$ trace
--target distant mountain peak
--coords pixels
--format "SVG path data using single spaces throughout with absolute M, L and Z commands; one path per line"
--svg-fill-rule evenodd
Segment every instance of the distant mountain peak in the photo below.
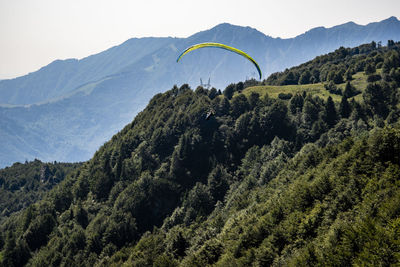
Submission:
M 215 29 L 222 28 L 220 29 L 227 28 L 245 28 L 242 26 L 233 24 L 225 22 L 218 24 L 212 28 L 210 29 Z
M 396 25 L 400 23 L 400 21 L 396 18 L 398 17 L 392 16 L 388 18 L 378 22 L 373 22 L 366 25 L 366 26 L 379 24 L 384 25 L 389 25 L 387 24 Z
M 215 26 L 208 30 L 211 30 L 209 31 L 218 30 L 244 30 L 248 31 L 261 32 L 256 29 L 249 26 L 244 26 L 236 25 L 224 22 L 225 23 L 221 23 Z
M 218 24 L 212 28 L 223 27 L 238 26 L 236 25 L 235 25 L 225 22 Z
M 384 21 L 388 21 L 393 22 L 391 21 L 395 22 L 399 22 L 400 21 L 396 18 L 398 17 L 392 16 L 387 19 L 383 20 Z
M 247 39 L 257 38 L 262 39 L 266 38 L 268 39 L 272 37 L 267 36 L 263 33 L 254 28 L 247 26 L 242 26 L 230 24 L 225 22 L 217 25 L 211 28 L 194 34 L 188 37 L 189 40 L 196 42 L 204 42 L 208 41 L 219 42 L 226 42 L 230 43 L 232 41 L 232 37 L 237 40 L 242 38 L 243 39 L 249 38 Z
M 355 25 L 359 25 L 355 23 L 356 22 L 350 21 L 341 25 L 348 25 L 352 26 Z

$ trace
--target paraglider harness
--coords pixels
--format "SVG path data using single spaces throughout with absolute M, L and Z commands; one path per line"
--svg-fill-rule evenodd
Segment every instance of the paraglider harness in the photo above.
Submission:
M 210 109 L 207 113 L 205 119 L 208 120 L 209 120 L 211 116 L 215 115 L 215 111 L 212 109 Z

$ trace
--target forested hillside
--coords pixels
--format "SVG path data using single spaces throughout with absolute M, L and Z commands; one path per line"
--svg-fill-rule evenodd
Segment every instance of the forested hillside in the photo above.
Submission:
M 222 90 L 230 83 L 234 83 L 259 76 L 252 63 L 244 58 L 220 49 L 204 49 L 188 54 L 179 63 L 175 62 L 180 53 L 190 46 L 205 42 L 218 42 L 237 48 L 249 54 L 260 66 L 264 80 L 271 73 L 306 62 L 317 56 L 333 51 L 341 46 L 352 47 L 375 41 L 377 46 L 386 45 L 387 40 L 400 41 L 400 22 L 395 16 L 381 21 L 364 25 L 358 25 L 351 22 L 329 28 L 320 27 L 312 29 L 296 37 L 287 39 L 273 38 L 253 28 L 222 23 L 210 29 L 196 33 L 186 38 L 133 38 L 100 53 L 81 59 L 57 60 L 39 70 L 18 78 L 0 81 L 0 148 L 0 168 L 11 165 L 18 161 L 32 160 L 36 158 L 46 161 L 72 162 L 89 160 L 97 149 L 127 124 L 131 122 L 133 117 L 146 106 L 149 101 L 155 94 L 169 90 L 174 84 L 188 83 L 194 90 L 201 80 L 205 81 L 209 79 L 214 87 Z M 302 83 L 307 82 L 308 74 L 302 78 Z M 289 77 L 289 83 L 297 77 Z
M 399 111 L 400 43 L 389 42 L 387 47 L 369 44 L 352 49 L 341 49 L 267 79 L 269 84 L 293 84 L 293 94 L 286 91 L 270 96 L 266 85 L 251 81 L 229 85 L 222 93 L 213 88 L 209 90 L 199 87 L 194 90 L 184 85 L 154 96 L 144 111 L 96 152 L 93 158 L 74 171 L 41 200 L 0 225 L 0 261 L 5 266 L 57 266 L 61 265 L 74 266 L 208 266 L 285 266 L 390 265 L 400 261 L 400 243 L 398 237 L 400 229 L 400 138 Z M 341 76 L 341 80 L 325 78 L 323 69 Z M 323 96 L 312 89 L 316 84 L 325 90 Z M 295 74 L 292 83 L 286 83 L 289 72 Z M 308 71 L 311 75 L 308 80 L 299 81 Z
M 43 195 L 64 179 L 69 173 L 81 165 L 78 163 L 44 163 L 38 160 L 33 161 L 24 163 L 26 164 L 16 163 L 12 166 L 0 170 L 0 222 L 2 221 L 13 213 L 25 208 L 41 199 Z
M 306 84 L 324 82 L 331 82 L 337 84 L 352 80 L 352 75 L 358 72 L 363 71 L 367 74 L 370 82 L 379 81 L 382 77 L 375 71 L 380 68 L 384 74 L 389 74 L 393 79 L 398 79 L 397 67 L 399 67 L 398 52 L 394 41 L 389 40 L 386 47 L 382 48 L 381 44 L 377 44 L 373 42 L 353 48 L 347 48 L 341 47 L 335 51 L 326 55 L 318 56 L 313 60 L 296 67 L 281 72 L 275 73 L 269 76 L 265 83 L 272 85 Z

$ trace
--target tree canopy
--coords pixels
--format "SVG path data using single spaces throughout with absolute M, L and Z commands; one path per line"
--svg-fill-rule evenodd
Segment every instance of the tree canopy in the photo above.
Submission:
M 335 102 L 335 93 L 324 99 L 307 91 L 273 98 L 266 92 L 262 97 L 257 93 L 246 94 L 246 88 L 258 83 L 251 81 L 228 85 L 224 92 L 199 88 L 194 91 L 187 85 L 175 86 L 166 92 L 155 95 L 144 110 L 129 124 L 102 146 L 89 161 L 81 164 L 48 164 L 37 161 L 14 166 L 0 171 L 0 185 L 2 192 L 25 192 L 29 195 L 44 186 L 48 189 L 39 197 L 27 201 L 15 198 L 15 208 L 0 221 L 0 263 L 6 266 L 32 265 L 117 266 L 125 264 L 129 266 L 288 266 L 389 265 L 398 263 L 400 256 L 399 228 L 400 174 L 400 135 L 398 90 L 400 86 L 398 52 L 400 44 L 393 42 L 389 48 L 368 44 L 352 49 L 343 48 L 281 73 L 271 75 L 265 82 L 294 85 L 324 81 L 329 77 L 342 76 L 341 84 L 346 80 L 345 73 L 365 72 L 366 63 L 372 64 L 383 77 L 378 81 L 365 81 L 365 86 L 348 80 L 349 89 L 359 92 L 351 97 L 344 93 Z M 207 121 L 204 115 L 211 110 L 215 113 Z

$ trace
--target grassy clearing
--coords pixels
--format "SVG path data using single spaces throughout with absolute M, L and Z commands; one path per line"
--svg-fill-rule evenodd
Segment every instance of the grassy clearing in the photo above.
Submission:
M 286 94 L 290 93 L 293 94 L 306 92 L 313 95 L 317 95 L 325 99 L 331 95 L 334 100 L 340 101 L 340 96 L 331 94 L 325 89 L 323 83 L 316 83 L 318 84 L 298 85 L 274 86 L 266 85 L 268 86 L 256 86 L 247 88 L 242 92 L 247 96 L 254 92 L 258 93 L 262 98 L 267 92 L 269 97 L 274 98 L 278 98 L 278 95 L 282 93 Z
M 288 94 L 289 93 L 293 94 L 293 95 L 297 93 L 302 94 L 304 91 L 314 96 L 318 96 L 326 100 L 330 95 L 334 101 L 339 102 L 341 101 L 341 95 L 330 94 L 324 87 L 324 83 L 317 83 L 315 84 L 297 85 L 275 86 L 268 85 L 262 86 L 255 86 L 246 88 L 242 93 L 248 96 L 253 92 L 255 92 L 259 94 L 262 99 L 267 92 L 269 97 L 273 98 L 277 98 L 280 93 Z M 351 84 L 359 90 L 363 92 L 367 85 L 367 75 L 363 72 L 359 72 L 353 75 Z M 343 92 L 345 87 L 346 83 L 342 83 L 337 85 Z M 362 101 L 362 95 L 360 94 L 354 97 L 356 101 Z M 378 73 L 382 72 L 378 69 Z M 238 93 L 236 91 L 235 95 Z

